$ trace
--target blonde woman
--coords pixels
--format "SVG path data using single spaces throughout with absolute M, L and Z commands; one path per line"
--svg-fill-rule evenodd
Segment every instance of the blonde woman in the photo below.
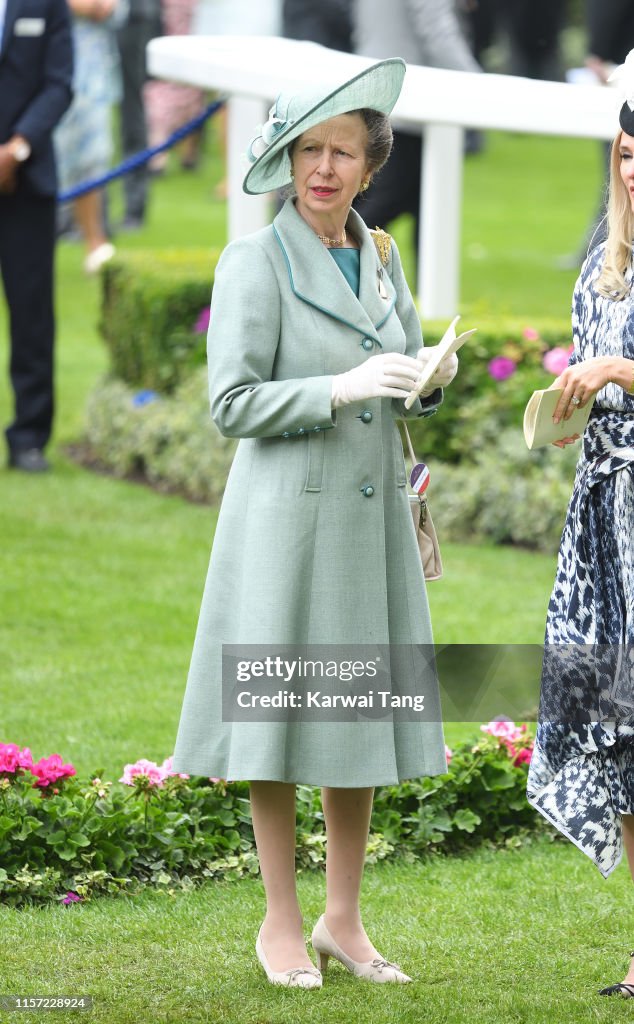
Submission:
M 612 145 L 607 240 L 589 253 L 574 290 L 572 318 L 574 349 L 569 366 L 552 385 L 563 389 L 554 419 L 569 418 L 574 408 L 595 401 L 583 439 L 571 500 L 560 546 L 557 574 L 548 609 L 538 733 L 528 780 L 529 801 L 592 860 L 607 878 L 625 853 L 634 879 L 634 296 L 632 291 L 634 218 L 634 50 L 616 74 L 628 99 L 620 110 L 620 130 Z M 601 994 L 634 996 L 634 953 L 624 981 L 601 990 Z M 579 438 L 576 434 L 558 444 L 562 446 Z

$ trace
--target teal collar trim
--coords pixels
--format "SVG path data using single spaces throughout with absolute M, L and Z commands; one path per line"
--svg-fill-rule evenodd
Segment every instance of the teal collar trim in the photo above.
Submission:
M 382 299 L 379 290 L 379 272 L 383 270 L 372 238 L 363 221 L 354 210 L 350 211 L 348 225 L 360 243 L 360 285 L 358 299 L 332 258 L 315 234 L 296 211 L 292 200 L 288 200 L 273 224 L 274 235 L 283 255 L 288 272 L 290 285 L 295 295 L 315 308 L 380 345 L 378 331 L 392 313 L 396 302 L 396 292 L 388 275 L 384 271 L 382 278 L 387 297 Z

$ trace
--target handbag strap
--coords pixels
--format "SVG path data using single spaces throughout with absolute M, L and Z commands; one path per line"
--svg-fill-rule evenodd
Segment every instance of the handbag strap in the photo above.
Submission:
M 412 468 L 417 464 L 417 459 L 413 447 L 409 431 L 405 420 L 401 420 L 405 434 L 409 456 L 411 460 Z

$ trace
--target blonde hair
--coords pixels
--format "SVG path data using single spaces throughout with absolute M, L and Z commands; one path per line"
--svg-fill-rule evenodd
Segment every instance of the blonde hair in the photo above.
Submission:
M 632 262 L 634 230 L 634 217 L 631 206 L 630 196 L 621 178 L 620 171 L 620 148 L 622 132 L 620 131 L 612 143 L 610 165 L 610 176 L 607 215 L 607 233 L 602 270 L 597 280 L 596 290 L 604 297 L 619 301 L 625 298 L 630 292 L 630 284 L 626 279 L 625 275 Z

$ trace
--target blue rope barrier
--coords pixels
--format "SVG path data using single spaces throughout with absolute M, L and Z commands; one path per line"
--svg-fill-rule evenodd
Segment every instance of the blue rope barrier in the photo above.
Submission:
M 156 146 L 148 148 L 128 158 L 101 176 L 84 182 L 58 195 L 57 202 L 66 202 L 99 188 L 141 166 L 148 161 L 155 155 L 169 149 L 182 139 L 197 130 L 205 121 L 216 113 L 225 103 L 225 99 L 213 102 L 200 114 L 176 130 L 162 143 Z

